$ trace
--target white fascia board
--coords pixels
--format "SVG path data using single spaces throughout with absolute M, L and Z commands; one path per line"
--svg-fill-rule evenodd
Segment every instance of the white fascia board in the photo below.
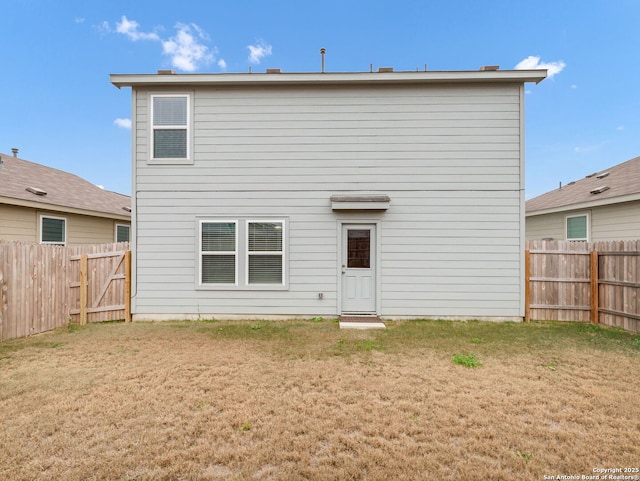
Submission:
M 640 200 L 640 193 L 636 193 L 623 196 L 614 197 L 573 204 L 538 210 L 526 213 L 526 217 L 531 217 L 541 215 L 577 210 L 581 210 L 596 207 L 605 206 Z
M 538 83 L 547 77 L 547 70 L 506 70 L 484 71 L 422 71 L 388 72 L 326 73 L 235 73 L 213 74 L 110 74 L 110 81 L 115 87 L 166 86 L 227 85 L 231 86 L 244 85 L 297 85 L 370 84 L 448 83 L 462 82 L 472 83 L 517 82 L 533 82 Z

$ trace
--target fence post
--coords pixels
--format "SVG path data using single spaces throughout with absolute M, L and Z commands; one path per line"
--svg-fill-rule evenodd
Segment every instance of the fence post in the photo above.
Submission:
M 599 322 L 599 315 L 598 311 L 599 307 L 599 293 L 598 284 L 599 276 L 598 267 L 599 259 L 598 252 L 594 250 L 590 254 L 590 271 L 591 291 L 590 295 L 591 319 L 591 323 L 598 324 Z
M 124 260 L 125 284 L 125 297 L 124 301 L 125 305 L 125 322 L 131 322 L 132 318 L 131 317 L 131 250 L 126 250 Z
M 525 322 L 530 321 L 530 282 L 531 258 L 530 250 L 526 249 L 525 252 L 525 318 Z
M 85 325 L 87 322 L 87 306 L 88 292 L 87 294 L 88 287 L 87 282 L 88 260 L 87 254 L 82 254 L 80 258 L 80 320 L 79 318 L 80 325 Z

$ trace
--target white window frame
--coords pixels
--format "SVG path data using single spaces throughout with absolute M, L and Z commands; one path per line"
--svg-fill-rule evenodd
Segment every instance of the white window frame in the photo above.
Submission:
M 565 239 L 568 241 L 585 242 L 589 242 L 590 236 L 590 212 L 583 212 L 581 213 L 573 214 L 565 216 Z M 586 217 L 586 238 L 568 238 L 568 223 L 570 218 L 577 218 L 580 217 Z
M 263 218 L 251 216 L 253 217 L 236 217 L 232 218 L 216 217 L 198 217 L 196 224 L 196 250 L 198 257 L 196 262 L 197 268 L 195 285 L 197 290 L 224 290 L 267 291 L 288 290 L 288 270 L 289 266 L 288 262 L 289 254 L 288 227 L 289 218 L 283 217 L 267 217 Z M 266 223 L 280 223 L 282 227 L 282 251 L 277 253 L 282 255 L 282 282 L 277 284 L 266 283 L 262 284 L 249 284 L 249 262 L 248 237 L 249 222 Z M 202 225 L 206 223 L 232 223 L 236 224 L 236 269 L 235 284 L 202 283 L 202 272 L 203 254 L 216 254 L 216 252 L 202 251 Z M 259 252 L 256 254 L 271 254 L 268 252 Z M 231 254 L 230 250 L 223 253 Z
M 198 234 L 197 239 L 199 247 L 198 250 L 199 254 L 198 261 L 198 285 L 201 287 L 214 288 L 238 286 L 239 278 L 238 274 L 239 272 L 239 221 L 236 219 L 202 219 L 199 223 Z M 235 283 L 204 283 L 202 279 L 203 255 L 231 255 L 235 255 L 234 272 Z M 206 251 L 202 250 L 202 228 L 204 224 L 217 224 L 222 223 L 227 224 L 231 223 L 235 225 L 235 240 L 234 251 Z
M 40 244 L 55 245 L 66 246 L 67 242 L 67 219 L 64 217 L 52 216 L 54 215 L 41 214 L 39 218 L 39 240 Z M 43 223 L 45 218 L 47 219 L 62 220 L 64 223 L 64 229 L 63 231 L 64 241 L 62 242 L 43 241 Z
M 192 118 L 192 94 L 182 92 L 170 93 L 153 93 L 149 95 L 149 140 L 148 144 L 149 154 L 149 162 L 160 164 L 192 164 L 193 162 L 191 150 L 192 146 L 192 137 L 193 133 L 192 126 L 193 123 Z M 187 104 L 186 125 L 166 125 L 158 126 L 154 125 L 154 98 L 170 98 L 180 97 L 185 98 Z M 155 134 L 156 130 L 174 130 L 176 129 L 182 129 L 186 130 L 186 156 L 183 158 L 173 158 L 155 157 Z
M 118 228 L 123 227 L 125 227 L 129 229 L 128 241 L 121 241 L 124 242 L 130 242 L 131 240 L 131 226 L 128 224 L 123 224 L 117 223 L 115 224 L 114 237 L 114 242 L 116 243 L 120 242 L 118 240 Z
M 253 218 L 245 220 L 246 233 L 245 240 L 245 276 L 246 284 L 253 287 L 256 286 L 286 286 L 286 277 L 285 251 L 286 247 L 285 241 L 286 237 L 286 227 L 284 219 L 258 219 Z M 249 251 L 249 223 L 278 223 L 282 225 L 282 251 Z M 249 257 L 252 255 L 280 255 L 281 257 L 282 278 L 281 283 L 255 283 L 251 284 L 249 281 Z

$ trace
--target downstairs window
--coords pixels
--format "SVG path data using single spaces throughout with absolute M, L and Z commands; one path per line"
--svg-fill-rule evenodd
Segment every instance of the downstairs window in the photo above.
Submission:
M 236 219 L 232 220 L 204 219 L 199 221 L 199 267 L 198 286 L 213 288 L 266 289 L 286 287 L 286 221 L 282 219 Z

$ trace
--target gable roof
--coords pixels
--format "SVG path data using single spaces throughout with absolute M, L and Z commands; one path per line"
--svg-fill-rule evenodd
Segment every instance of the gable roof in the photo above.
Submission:
M 526 202 L 526 215 L 537 215 L 567 210 L 571 210 L 596 206 L 636 200 L 640 200 L 640 156 L 625 162 L 589 175 L 582 179 L 570 183 L 559 188 L 536 197 Z
M 0 153 L 0 203 L 48 209 L 52 210 L 128 220 L 130 216 L 131 197 L 105 190 L 73 174 L 11 156 Z

